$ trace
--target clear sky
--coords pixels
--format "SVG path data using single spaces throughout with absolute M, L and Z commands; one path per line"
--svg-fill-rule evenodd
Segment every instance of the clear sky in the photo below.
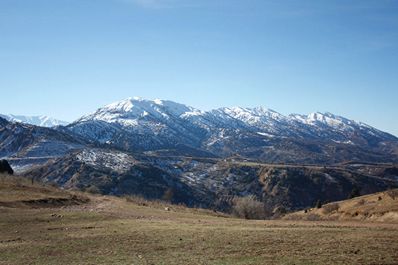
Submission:
M 206 110 L 223 106 L 266 106 L 283 114 L 327 111 L 360 121 L 398 135 L 398 1 L 390 0 L 211 0 L 0 0 L 0 88 L 1 96 L 0 113 L 33 115 L 43 114 L 70 121 L 103 105 L 132 96 L 139 96 L 150 99 L 168 99 Z

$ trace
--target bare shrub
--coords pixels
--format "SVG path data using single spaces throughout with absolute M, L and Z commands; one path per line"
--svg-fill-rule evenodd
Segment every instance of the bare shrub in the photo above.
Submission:
M 174 196 L 174 192 L 172 188 L 168 188 L 164 193 L 162 197 L 162 200 L 169 202 L 171 202 L 172 201 Z
M 356 204 L 358 206 L 364 205 L 365 204 L 365 200 L 364 199 L 360 199 Z
M 303 216 L 302 216 L 298 214 L 288 214 L 290 215 L 286 215 L 283 219 L 285 220 L 289 220 L 294 221 L 303 220 Z
M 311 221 L 317 221 L 321 220 L 320 216 L 317 214 L 311 213 L 306 216 L 306 220 Z
M 49 182 L 48 184 L 50 187 L 57 188 L 59 187 L 57 183 L 55 182 Z
M 392 190 L 387 190 L 386 193 L 388 196 L 394 200 L 398 197 L 398 189 L 390 189 Z
M 91 185 L 90 187 L 86 188 L 86 189 L 85 191 L 92 194 L 100 194 L 101 192 L 99 188 L 97 186 Z
M 235 216 L 246 219 L 264 219 L 267 215 L 266 213 L 264 204 L 256 199 L 255 196 L 251 195 L 250 196 L 242 197 L 237 197 L 233 199 L 233 207 L 232 209 Z
M 133 203 L 139 206 L 143 206 L 157 208 L 164 208 L 168 207 L 171 209 L 172 206 L 174 208 L 179 207 L 185 207 L 184 205 L 178 204 L 180 205 L 172 204 L 170 203 L 159 199 L 153 200 L 145 198 L 139 195 L 124 195 L 123 198 L 128 202 Z
M 323 208 L 322 211 L 324 214 L 328 214 L 333 212 L 338 211 L 339 207 L 339 204 L 337 203 L 329 203 L 331 204 L 327 204 L 322 207 Z
M 142 206 L 148 206 L 148 200 L 147 200 L 144 198 L 139 196 L 131 195 L 126 195 L 124 196 L 123 196 L 126 201 L 129 202 Z

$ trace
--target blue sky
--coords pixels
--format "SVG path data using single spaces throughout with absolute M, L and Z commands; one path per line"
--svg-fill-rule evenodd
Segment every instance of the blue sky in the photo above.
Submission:
M 139 96 L 150 99 L 158 98 L 173 100 L 206 110 L 223 106 L 266 106 L 284 114 L 295 113 L 305 114 L 316 111 L 327 111 L 365 122 L 398 136 L 398 129 L 398 0 L 331 0 L 325 1 L 285 0 L 90 0 L 0 0 L 0 91 L 3 99 L 0 105 L 0 113 L 23 114 L 27 115 L 44 114 L 71 121 L 105 104 L 131 96 Z

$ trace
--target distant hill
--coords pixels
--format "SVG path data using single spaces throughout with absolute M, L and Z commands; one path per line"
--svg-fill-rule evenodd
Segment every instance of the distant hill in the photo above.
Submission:
M 347 200 L 334 202 L 323 205 L 321 208 L 313 208 L 289 214 L 283 218 L 289 220 L 322 220 L 359 221 L 393 222 L 398 223 L 398 189 L 392 189 L 386 191 L 362 196 Z
M 68 124 L 68 122 L 60 120 L 50 117 L 42 115 L 40 116 L 34 116 L 14 115 L 10 114 L 6 115 L 4 114 L 0 114 L 0 117 L 13 122 L 17 122 L 29 124 L 44 127 L 53 127 L 61 125 L 63 125 L 63 126 Z

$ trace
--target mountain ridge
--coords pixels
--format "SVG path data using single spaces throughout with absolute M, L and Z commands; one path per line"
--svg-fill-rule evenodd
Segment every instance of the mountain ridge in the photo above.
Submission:
M 47 127 L 64 126 L 68 124 L 68 122 L 44 115 L 30 116 L 22 115 L 4 114 L 0 114 L 0 118 L 1 117 L 9 121 L 22 123 L 34 125 L 43 127 Z
M 398 138 L 376 129 L 330 113 L 288 117 L 266 108 L 221 108 L 209 111 L 203 111 L 171 101 L 130 99 L 109 104 L 68 125 L 49 128 L 8 121 L 0 117 L 0 157 L 8 160 L 17 173 L 26 177 L 53 183 L 65 188 L 89 189 L 103 194 L 126 195 L 140 195 L 152 199 L 161 199 L 164 194 L 172 192 L 175 196 L 173 202 L 194 206 L 219 209 L 228 212 L 234 197 L 254 196 L 277 215 L 280 208 L 290 211 L 311 206 L 318 200 L 327 201 L 344 199 L 355 188 L 366 194 L 398 186 Z
M 353 150 L 359 157 L 353 160 L 374 161 L 386 154 L 384 162 L 389 161 L 388 154 L 398 154 L 398 138 L 361 122 L 357 122 L 331 113 L 322 113 L 318 112 L 307 115 L 290 114 L 286 116 L 265 107 L 247 108 L 240 107 L 222 108 L 204 111 L 182 104 L 167 100 L 150 100 L 134 97 L 106 105 L 66 126 L 72 132 L 95 141 L 108 144 L 126 151 L 154 151 L 162 149 L 174 149 L 179 145 L 210 152 L 218 156 L 230 156 L 236 153 L 249 159 L 259 159 L 264 162 L 283 162 L 283 157 L 290 156 L 291 150 L 295 150 L 297 157 L 319 156 L 322 163 L 334 160 L 341 162 L 349 160 L 349 153 Z M 293 162 L 291 158 L 284 161 Z M 336 153 L 346 153 L 344 156 Z M 304 162 L 297 159 L 299 163 Z M 310 158 L 307 162 L 314 159 Z

